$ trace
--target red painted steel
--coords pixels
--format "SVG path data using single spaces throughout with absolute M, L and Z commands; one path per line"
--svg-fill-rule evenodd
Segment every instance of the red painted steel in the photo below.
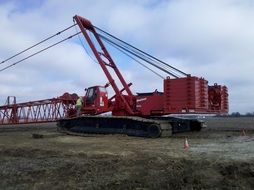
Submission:
M 135 97 L 129 88 L 131 84 L 127 84 L 107 50 L 91 22 L 88 20 L 79 16 L 73 16 L 76 22 L 89 45 L 109 82 L 104 86 L 95 86 L 87 89 L 87 94 L 83 97 L 84 103 L 81 109 L 81 114 L 94 115 L 110 111 L 113 115 L 122 116 L 143 116 L 147 117 L 156 115 L 157 116 L 174 113 L 228 113 L 228 91 L 226 86 L 217 85 L 209 86 L 207 81 L 203 78 L 199 78 L 194 76 L 190 76 L 172 79 L 168 78 L 164 80 L 164 92 L 140 93 Z M 79 97 L 75 94 L 66 93 L 59 97 L 50 99 L 20 103 L 16 103 L 16 97 L 8 97 L 5 105 L 0 106 L 0 124 L 9 124 L 47 122 L 54 121 L 63 118 L 76 116 L 75 102 Z M 106 88 L 111 85 L 115 93 L 111 98 L 108 98 Z M 91 32 L 96 40 L 94 43 L 86 31 Z M 121 85 L 120 89 L 112 76 L 116 76 Z M 110 74 L 108 67 L 113 71 L 115 75 Z
M 208 83 L 204 78 L 200 78 L 193 76 L 189 76 L 187 77 L 174 79 L 170 79 L 170 78 L 164 80 L 164 112 L 167 113 L 199 113 L 208 112 Z
M 89 20 L 86 19 L 76 15 L 74 18 L 86 40 L 88 43 L 96 58 L 107 78 L 115 93 L 115 105 L 114 105 L 116 109 L 113 109 L 112 112 L 113 115 L 134 115 L 135 113 L 135 108 L 136 102 L 135 97 L 132 93 L 128 85 L 120 72 L 117 67 L 107 50 L 95 29 Z M 118 78 L 127 94 L 128 95 L 124 95 L 121 90 L 120 90 L 116 84 L 116 83 L 108 69 L 109 66 L 114 72 Z M 97 47 L 93 42 L 87 32 L 88 29 L 94 36 L 96 40 L 97 44 L 102 52 L 99 51 Z
M 63 96 L 56 98 L 42 100 L 26 102 L 22 103 L 16 103 L 16 99 L 15 98 L 15 102 L 10 102 L 10 97 L 7 98 L 7 103 L 6 105 L 0 106 L 0 124 L 14 124 L 31 123 L 46 122 L 55 121 L 58 119 L 62 118 L 69 117 L 72 115 L 71 111 L 76 109 L 74 109 L 74 107 L 76 100 L 77 99 L 75 95 L 73 96 L 67 93 L 66 92 Z
M 226 86 L 219 85 L 217 84 L 212 85 L 214 86 L 209 86 L 209 91 L 208 89 L 209 95 L 209 110 L 214 112 L 223 113 L 228 113 L 228 90 Z
M 103 113 L 108 112 L 112 109 L 111 108 L 109 104 L 110 102 L 108 99 L 108 95 L 106 89 L 106 87 L 100 86 L 95 86 L 88 88 L 86 94 L 83 98 L 83 104 L 81 110 L 81 114 L 91 115 L 95 115 Z
M 173 79 L 168 78 L 164 80 L 164 92 L 142 93 L 138 93 L 137 98 L 137 110 L 141 112 L 141 116 L 163 115 L 167 114 L 202 113 L 228 114 L 228 94 L 227 87 L 215 84 L 214 86 L 208 86 L 208 82 L 204 78 L 200 78 L 193 76 L 188 76 L 188 77 Z
M 155 91 L 151 93 L 138 93 L 137 97 L 136 95 L 137 101 L 137 110 L 141 112 L 142 113 L 141 116 L 161 115 L 165 114 L 163 106 L 164 104 L 164 93 L 156 91 Z

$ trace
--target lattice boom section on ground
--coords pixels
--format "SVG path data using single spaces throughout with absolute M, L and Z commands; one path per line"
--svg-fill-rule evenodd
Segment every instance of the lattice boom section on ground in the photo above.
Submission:
M 67 97 L 68 98 L 58 97 L 60 98 L 55 98 L 36 101 L 27 102 L 23 103 L 16 103 L 16 101 L 11 103 L 8 101 L 6 105 L 0 106 L 0 124 L 10 124 L 31 123 L 46 122 L 55 121 L 61 118 L 67 117 L 70 111 L 70 110 L 74 109 L 75 102 L 76 101 L 72 99 Z

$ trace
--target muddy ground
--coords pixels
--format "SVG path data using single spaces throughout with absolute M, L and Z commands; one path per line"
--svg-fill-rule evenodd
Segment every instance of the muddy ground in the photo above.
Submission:
M 200 132 L 180 134 L 175 135 L 171 138 L 151 139 L 138 138 L 119 135 L 88 135 L 84 137 L 65 135 L 57 133 L 54 123 L 37 125 L 0 127 L 0 189 L 140 189 L 254 189 L 254 118 L 219 118 L 217 119 L 207 119 L 208 127 Z M 186 137 L 190 147 L 188 150 L 184 149 L 184 144 Z M 42 134 L 44 138 L 33 138 L 33 134 Z

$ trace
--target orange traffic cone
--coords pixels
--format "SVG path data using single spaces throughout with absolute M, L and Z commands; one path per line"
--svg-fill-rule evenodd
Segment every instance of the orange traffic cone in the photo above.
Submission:
M 242 136 L 246 136 L 246 133 L 244 128 L 242 131 Z
M 187 140 L 187 138 L 185 138 L 184 147 L 184 149 L 189 149 L 189 144 Z

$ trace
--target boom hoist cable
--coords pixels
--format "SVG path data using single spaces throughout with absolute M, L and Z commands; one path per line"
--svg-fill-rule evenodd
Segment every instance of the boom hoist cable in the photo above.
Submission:
M 112 43 L 125 51 L 126 51 L 141 59 L 151 65 L 172 76 L 176 78 L 178 78 L 182 75 L 183 76 L 189 76 L 186 73 L 168 64 L 149 54 L 143 51 L 124 41 L 101 29 L 95 26 L 94 26 L 100 33 L 99 32 L 100 37 L 109 42 L 112 44 Z
M 153 70 L 138 60 L 127 52 L 126 52 L 117 46 L 110 42 L 107 43 L 111 43 L 112 47 L 113 46 L 121 52 L 132 59 L 138 63 L 142 66 L 149 70 L 159 77 L 163 79 L 165 78 L 157 72 Z
M 48 37 L 41 41 L 31 46 L 8 58 L 1 62 L 0 65 L 5 63 L 10 60 L 24 53 L 49 40 L 59 35 L 75 26 L 77 24 L 74 24 L 60 31 L 53 35 Z M 18 64 L 19 63 L 24 61 L 32 57 L 57 45 L 65 41 L 70 39 L 75 36 L 81 33 L 82 32 L 78 32 L 53 44 L 34 53 L 7 66 L 1 69 L 0 68 L 0 72 L 5 70 Z
M 107 41 L 106 39 L 106 42 L 113 46 L 115 48 L 119 51 L 121 52 L 141 65 L 152 72 L 156 75 L 163 79 L 164 79 L 164 77 L 150 68 L 144 64 L 142 63 L 134 57 L 130 55 L 131 54 L 123 50 L 116 45 L 115 45 L 111 42 L 109 40 Z M 86 53 L 91 59 L 91 61 L 92 59 L 94 63 L 98 64 L 98 63 L 92 56 L 86 48 L 85 45 L 81 39 L 80 35 L 78 35 L 78 38 L 82 46 Z M 78 31 L 78 30 L 76 26 L 75 27 L 77 33 Z M 101 38 L 104 39 L 104 37 L 100 35 Z M 91 35 L 90 38 L 92 39 Z
M 125 46 L 133 49 L 135 50 L 133 51 L 139 52 L 144 55 L 148 57 L 153 60 L 155 60 L 160 63 L 161 63 L 166 66 L 182 74 L 183 75 L 187 76 L 189 74 L 187 74 L 180 70 L 166 63 L 151 55 L 141 50 L 126 42 L 116 37 L 111 34 L 110 34 L 107 32 L 95 26 L 94 26 L 96 29 L 109 36 L 113 39 L 114 39 L 125 45 L 127 45 Z
M 164 79 L 164 77 L 154 70 L 153 70 L 137 59 L 139 59 L 146 63 L 147 63 L 156 68 L 164 72 L 173 77 L 178 78 L 180 77 L 180 74 L 187 75 L 187 74 L 175 68 L 160 60 L 129 44 L 110 34 L 95 26 L 91 25 L 93 28 L 99 30 L 97 31 L 96 31 L 91 28 L 86 28 L 87 31 L 91 33 L 95 33 L 95 37 L 97 35 L 103 40 L 108 43 L 119 51 L 135 61 L 158 76 Z M 90 58 L 96 63 L 99 63 L 96 61 L 94 61 L 94 59 L 88 52 L 84 45 L 79 36 L 78 35 L 81 44 Z M 93 42 L 92 41 L 93 45 L 98 44 Z M 90 39 L 92 40 L 92 38 L 90 35 Z M 76 23 L 74 18 L 74 23 Z M 167 69 L 170 68 L 171 70 Z M 136 58 L 133 57 L 135 56 Z
M 158 69 L 163 71 L 168 74 L 176 78 L 179 78 L 179 75 L 173 71 L 169 71 L 165 66 L 160 66 L 159 64 L 155 63 L 153 59 L 149 57 L 145 56 L 141 53 L 140 52 L 129 48 L 126 44 L 122 44 L 118 43 L 115 39 L 111 39 L 107 36 L 97 33 L 100 37 L 103 40 L 115 48 L 119 51 L 135 61 L 136 62 L 147 69 L 152 72 L 156 75 L 163 79 L 166 79 L 163 76 L 154 70 L 153 70 L 144 64 L 140 61 L 138 59 L 142 60 L 142 61 L 147 63 Z M 82 45 L 86 52 L 90 57 L 93 61 L 94 60 L 88 52 L 84 46 L 83 42 Z M 94 32 L 89 30 L 87 30 L 92 33 Z M 98 62 L 94 61 L 95 62 L 97 63 Z
M 142 60 L 143 61 L 160 70 L 167 74 L 176 78 L 180 78 L 179 73 L 177 73 L 173 70 L 171 68 L 171 70 L 156 61 L 155 61 L 150 57 L 148 57 L 142 53 L 138 51 L 132 49 L 125 45 L 118 43 L 117 42 L 110 39 L 104 36 L 101 36 L 101 38 L 102 38 L 110 43 L 115 45 L 127 52 Z
M 112 41 L 106 37 L 105 36 L 101 36 L 101 38 L 113 45 L 116 46 L 124 51 L 129 53 L 142 60 L 153 66 L 162 71 L 174 77 L 178 78 L 179 77 L 175 74 L 167 70 L 162 67 L 159 66 L 148 59 L 147 59 L 144 57 L 136 53 L 131 51 L 132 50 L 129 50 L 126 48 Z

